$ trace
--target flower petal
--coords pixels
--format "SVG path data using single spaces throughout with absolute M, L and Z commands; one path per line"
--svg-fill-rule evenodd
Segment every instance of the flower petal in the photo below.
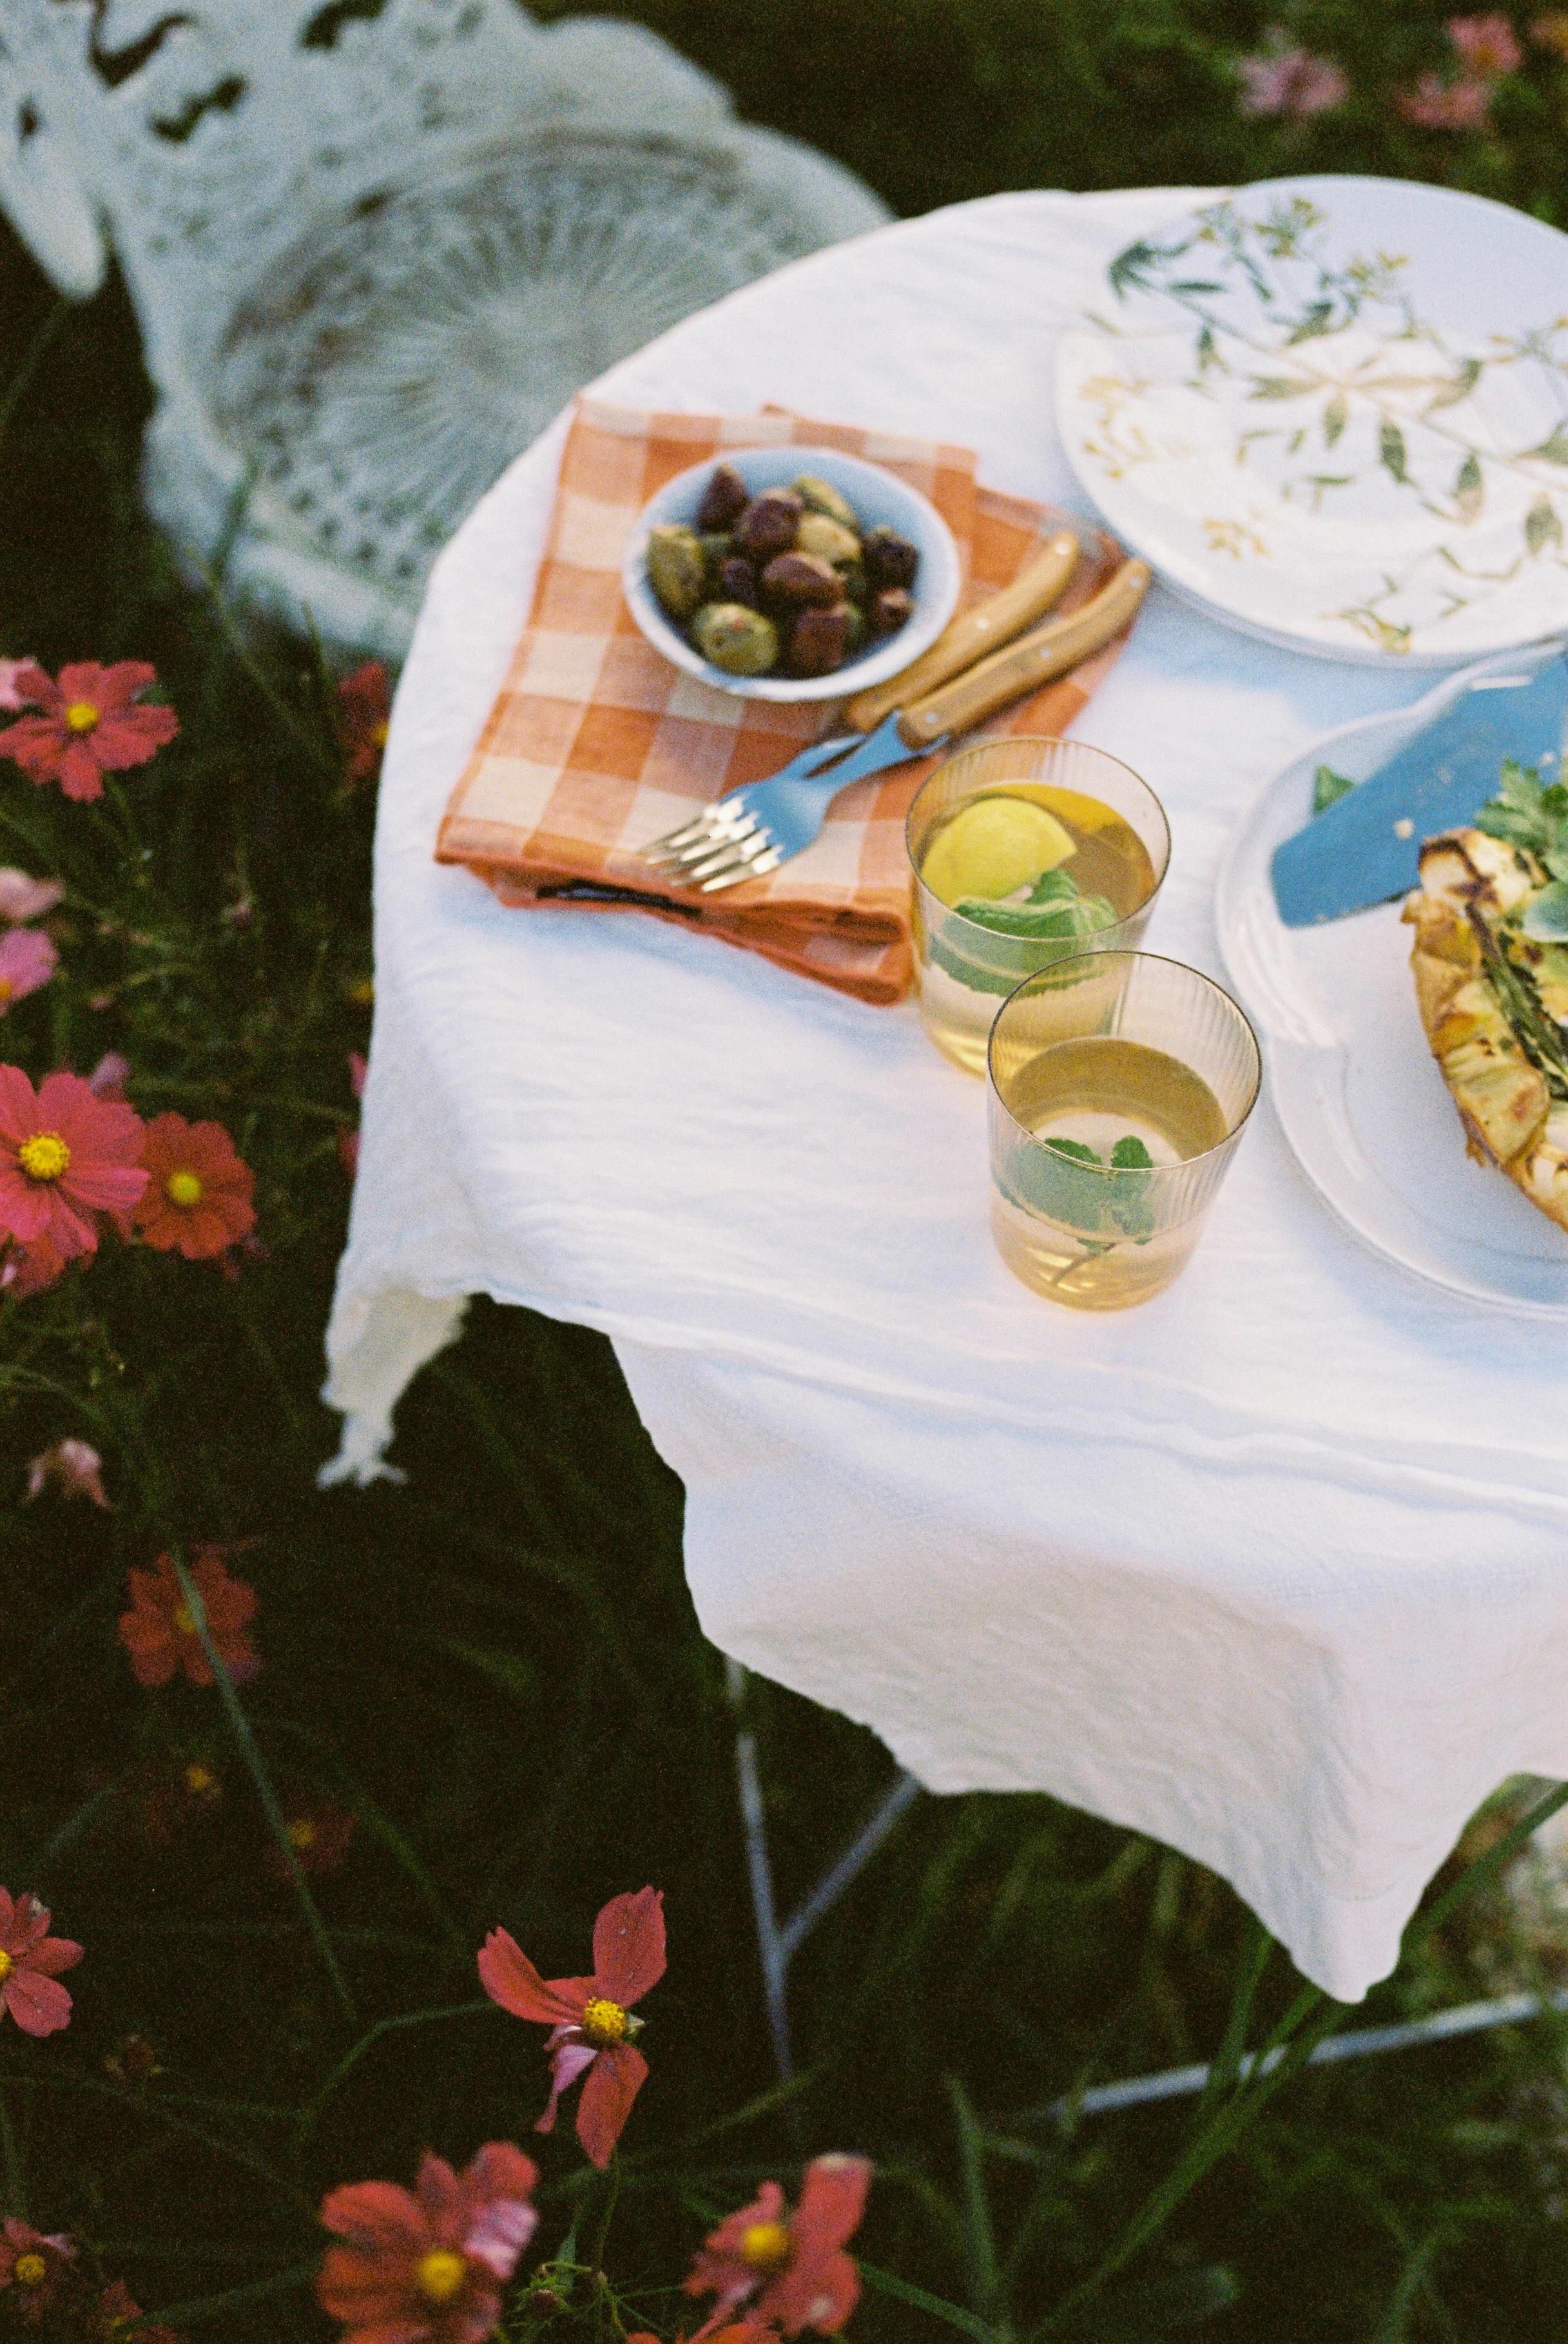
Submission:
M 592 1937 L 596 1991 L 625 2006 L 634 2004 L 659 1981 L 667 1966 L 662 1892 L 647 1887 L 639 1892 L 619 1895 L 606 1903 L 596 1920 Z
M 578 2105 L 576 2126 L 578 2138 L 590 2160 L 601 2169 L 607 2166 L 636 2097 L 649 2072 L 646 2059 L 632 2046 L 624 2043 L 599 2054 L 582 2087 Z
M 73 2001 L 66 1989 L 51 1977 L 35 1973 L 32 1969 L 20 1966 L 13 1970 L 5 1981 L 3 1991 L 7 2008 L 20 2028 L 32 2036 L 45 2036 L 69 2025 Z
M 344 2186 L 329 2193 L 323 2202 L 319 2218 L 326 2228 L 366 2248 L 420 2251 L 430 2243 L 424 2214 L 413 2194 L 397 2184 L 376 2180 Z
M 500 1928 L 491 1931 L 476 1959 L 480 1979 L 491 1999 L 521 2018 L 549 2026 L 573 2025 L 581 2020 L 588 1982 L 573 1980 L 544 1981 L 508 1932 Z M 581 1987 L 582 1992 L 565 1991 Z
M 873 2169 L 870 2160 L 860 2156 L 827 2155 L 815 2157 L 807 2167 L 792 2228 L 801 2253 L 815 2248 L 842 2247 L 855 2231 L 862 2218 Z
M 57 1976 L 77 1965 L 84 1957 L 84 1948 L 77 1942 L 46 1935 L 28 1948 L 28 1966 L 47 1976 Z

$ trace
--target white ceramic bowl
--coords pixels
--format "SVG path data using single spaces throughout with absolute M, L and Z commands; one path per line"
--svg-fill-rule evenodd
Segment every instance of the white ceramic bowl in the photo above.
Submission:
M 928 648 L 954 614 L 960 583 L 960 564 L 951 532 L 929 500 L 882 467 L 828 449 L 792 445 L 732 450 L 674 476 L 645 508 L 632 532 L 622 573 L 627 601 L 644 635 L 672 662 L 705 682 L 734 694 L 775 702 L 830 700 L 881 682 L 900 672 Z M 824 480 L 847 498 L 865 529 L 888 525 L 917 547 L 919 564 L 912 592 L 916 608 L 904 628 L 827 675 L 802 678 L 775 675 L 744 677 L 727 673 L 705 661 L 665 614 L 646 581 L 646 547 L 650 530 L 658 524 L 693 525 L 709 479 L 720 460 L 731 463 L 754 495 L 805 473 Z

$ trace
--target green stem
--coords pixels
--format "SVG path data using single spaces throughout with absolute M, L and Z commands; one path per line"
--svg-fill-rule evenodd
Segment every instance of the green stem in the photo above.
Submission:
M 622 2187 L 622 2167 L 618 2152 L 612 2151 L 605 2201 L 592 2252 L 592 2266 L 596 2270 L 602 2271 L 604 2254 L 611 2225 Z
M 343 2014 L 351 2026 L 359 2024 L 355 2001 L 302 1869 L 269 1776 L 230 1675 L 213 1642 L 200 1592 L 187 1569 L 180 1547 L 171 1543 L 169 1555 L 205 1654 L 216 1679 L 234 1737 L 257 1793 L 298 1900 L 309 1930 Z
M 0 2163 L 3 2167 L 5 2191 L 5 2212 L 25 2221 L 27 2218 L 24 2162 L 13 2123 L 9 2103 L 4 2093 L 0 2091 Z
M 72 304 L 63 295 L 57 300 L 35 336 L 0 400 L 0 446 L 4 442 L 15 414 L 38 367 L 62 325 Z

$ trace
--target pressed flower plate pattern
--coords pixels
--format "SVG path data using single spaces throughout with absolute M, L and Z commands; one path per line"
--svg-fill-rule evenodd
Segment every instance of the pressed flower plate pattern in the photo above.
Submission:
M 1069 458 L 1115 529 L 1177 585 L 1232 621 L 1281 642 L 1338 657 L 1448 664 L 1537 640 L 1568 621 L 1568 238 L 1503 207 L 1441 189 L 1391 182 L 1320 179 L 1261 185 L 1199 207 L 1118 253 L 1091 298 L 1082 327 L 1065 337 L 1058 371 L 1059 420 Z

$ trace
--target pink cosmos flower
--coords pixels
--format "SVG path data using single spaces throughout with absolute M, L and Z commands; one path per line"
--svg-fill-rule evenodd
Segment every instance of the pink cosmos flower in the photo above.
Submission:
M 1465 75 L 1447 84 L 1435 72 L 1422 74 L 1410 89 L 1395 93 L 1395 106 L 1402 118 L 1413 126 L 1440 130 L 1472 130 L 1483 127 L 1489 116 L 1493 84 Z
M 58 954 L 49 936 L 40 930 L 15 926 L 0 936 L 0 1015 L 6 1014 L 13 1004 L 48 984 L 58 965 Z
M 816 2158 L 807 2167 L 798 2206 L 791 2216 L 778 2184 L 766 2181 L 753 2202 L 726 2218 L 707 2238 L 684 2284 L 688 2294 L 714 2296 L 714 2309 L 696 2336 L 713 2337 L 744 2304 L 745 2327 L 754 2332 L 778 2329 L 792 2337 L 809 2328 L 825 2335 L 836 2332 L 854 2311 L 860 2291 L 856 2265 L 843 2248 L 861 2221 L 873 2167 L 865 2157 L 832 2154 Z
M 1448 21 L 1447 30 L 1452 43 L 1465 72 L 1484 80 L 1499 80 L 1519 70 L 1523 54 L 1508 17 L 1499 12 L 1486 15 L 1454 16 Z
M 606 2167 L 649 2068 L 631 2040 L 643 2024 L 630 2010 L 664 1975 L 666 1958 L 662 1893 L 649 1888 L 612 1898 L 602 1907 L 593 1926 L 593 1976 L 543 1980 L 507 1931 L 492 1930 L 478 1956 L 479 1977 L 491 1998 L 517 2016 L 551 2028 L 545 2048 L 551 2066 L 551 2095 L 534 2129 L 546 2134 L 554 2127 L 560 2096 L 579 2077 L 585 2077 L 575 2122 L 578 2139 L 593 2165 Z
M 1568 11 L 1554 10 L 1533 20 L 1529 29 L 1533 39 L 1562 57 L 1568 58 Z
M 57 781 L 66 798 L 90 802 L 103 795 L 103 773 L 141 765 L 177 735 L 179 725 L 173 709 L 158 704 L 138 705 L 139 695 L 156 682 L 156 671 L 146 662 L 126 661 L 107 668 L 94 662 L 66 663 L 56 682 L 35 662 L 25 662 L 12 687 L 35 713 L 25 714 L 0 733 L 0 753 L 15 760 L 36 784 Z
M 49 1935 L 50 1912 L 31 1894 L 15 1900 L 0 1887 L 0 2003 L 25 2034 L 42 2037 L 68 2026 L 72 2006 L 71 1995 L 57 1982 L 61 1974 L 74 1967 L 84 1956 L 80 1944 Z
M 1282 28 L 1271 28 L 1264 50 L 1239 59 L 1237 69 L 1243 86 L 1238 102 L 1239 113 L 1251 118 L 1284 116 L 1305 120 L 1340 106 L 1350 94 L 1350 79 L 1337 64 L 1290 44 Z
M 126 1084 L 131 1071 L 129 1061 L 121 1053 L 110 1051 L 104 1054 L 87 1079 L 89 1086 L 97 1098 L 123 1102 L 126 1098 Z
M 348 2327 L 340 2344 L 482 2344 L 500 2319 L 501 2294 L 538 2223 L 530 2198 L 539 2177 L 536 2165 L 510 2142 L 486 2143 L 460 2176 L 440 2157 L 424 2156 L 414 2191 L 377 2180 L 339 2187 L 324 2199 L 320 2220 L 346 2243 L 328 2250 L 317 2291 L 325 2310 Z
M 17 686 L 24 672 L 36 668 L 36 662 L 30 658 L 19 659 L 0 658 L 0 712 L 16 712 L 28 704 Z
M 83 1440 L 66 1437 L 31 1460 L 27 1470 L 25 1501 L 35 1500 L 52 1483 L 62 1498 L 86 1496 L 100 1508 L 108 1507 L 102 1480 L 102 1460 L 98 1452 Z
M 360 1137 L 359 1129 L 341 1128 L 338 1135 L 338 1145 L 340 1160 L 351 1181 L 357 1177 L 359 1153 Z M 368 1062 L 364 1055 L 357 1050 L 349 1054 L 349 1080 L 356 1100 L 362 1100 L 368 1071 Z
M 238 1156 L 225 1127 L 210 1120 L 191 1124 L 177 1113 L 167 1112 L 150 1119 L 146 1127 L 141 1158 L 149 1174 L 148 1184 L 135 1209 L 135 1222 L 145 1242 L 160 1250 L 177 1249 L 188 1260 L 221 1255 L 255 1228 L 254 1175 Z
M 0 923 L 16 926 L 48 914 L 64 898 L 65 887 L 58 882 L 35 879 L 18 869 L 5 866 L 0 869 Z
M 147 1173 L 137 1163 L 144 1133 L 140 1118 L 124 1103 L 98 1099 L 83 1078 L 64 1071 L 47 1075 L 36 1092 L 20 1068 L 0 1065 L 0 1232 L 24 1248 L 41 1248 L 63 1261 L 97 1248 L 99 1213 L 120 1215 L 130 1211 L 147 1186 Z

